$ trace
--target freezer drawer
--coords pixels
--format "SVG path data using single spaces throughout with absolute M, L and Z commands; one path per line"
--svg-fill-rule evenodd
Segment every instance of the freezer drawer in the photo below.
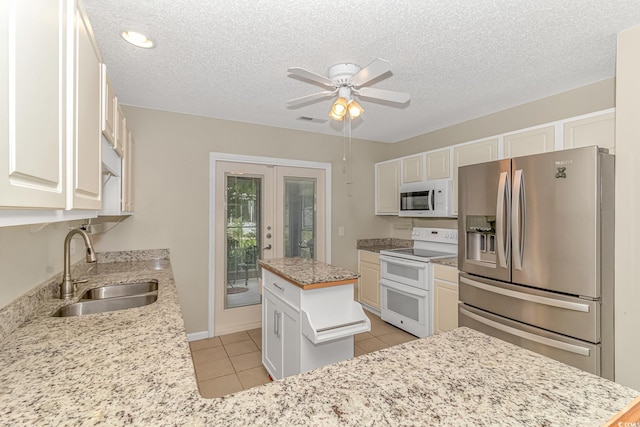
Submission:
M 600 326 L 600 301 L 586 300 L 574 297 L 476 277 L 461 273 L 459 283 L 459 299 L 466 304 L 504 317 L 593 343 L 600 343 L 601 339 Z
M 459 324 L 497 338 L 572 366 L 597 375 L 601 375 L 601 346 L 597 344 L 592 344 L 547 331 L 517 322 L 470 307 L 460 303 L 459 308 Z

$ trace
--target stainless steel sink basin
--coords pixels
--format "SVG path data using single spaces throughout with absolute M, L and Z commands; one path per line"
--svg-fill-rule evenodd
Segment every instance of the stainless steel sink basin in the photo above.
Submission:
M 121 310 L 144 306 L 152 303 L 156 301 L 158 297 L 157 291 L 138 295 L 117 297 L 91 300 L 85 299 L 61 308 L 51 315 L 53 317 L 67 317 Z
M 122 297 L 126 296 L 139 295 L 158 290 L 158 280 L 147 280 L 149 281 L 144 281 L 114 285 L 108 285 L 92 289 L 87 291 L 82 295 L 81 300 L 87 299 L 94 300 L 99 300 L 117 297 Z

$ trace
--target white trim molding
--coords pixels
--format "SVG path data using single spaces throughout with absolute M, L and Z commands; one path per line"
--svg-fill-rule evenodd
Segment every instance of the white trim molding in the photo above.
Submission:
M 209 275 L 208 294 L 208 331 L 188 335 L 199 337 L 193 339 L 201 339 L 214 336 L 215 279 L 215 244 L 216 240 L 215 231 L 216 161 L 251 163 L 272 166 L 282 166 L 319 169 L 325 169 L 326 211 L 326 262 L 331 264 L 331 189 L 332 163 L 253 156 L 226 153 L 210 152 L 209 192 L 209 262 L 208 271 Z

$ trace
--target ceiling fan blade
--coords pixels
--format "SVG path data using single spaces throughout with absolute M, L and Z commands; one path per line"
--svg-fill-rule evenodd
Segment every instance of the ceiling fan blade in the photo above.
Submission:
M 391 64 L 387 61 L 380 58 L 377 58 L 356 74 L 351 78 L 351 82 L 354 86 L 358 87 L 363 85 L 376 78 L 390 71 L 391 71 Z
M 293 67 L 286 70 L 290 73 L 297 76 L 309 80 L 331 87 L 335 87 L 334 82 L 326 77 L 312 72 L 302 68 L 297 67 Z
M 337 92 L 335 91 L 324 91 L 308 95 L 287 101 L 287 107 L 293 107 L 308 103 L 316 100 L 332 96 Z
M 386 90 L 374 88 L 367 87 L 363 87 L 355 91 L 358 95 L 367 98 L 371 98 L 383 100 L 392 102 L 397 103 L 407 103 L 410 99 L 410 94 L 408 93 Z

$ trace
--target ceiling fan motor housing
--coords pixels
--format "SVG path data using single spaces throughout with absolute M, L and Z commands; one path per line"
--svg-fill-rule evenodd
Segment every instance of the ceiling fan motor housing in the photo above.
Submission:
M 328 78 L 334 82 L 338 86 L 350 85 L 350 81 L 351 77 L 358 73 L 361 69 L 361 67 L 355 64 L 351 63 L 340 63 L 332 66 L 328 69 Z

